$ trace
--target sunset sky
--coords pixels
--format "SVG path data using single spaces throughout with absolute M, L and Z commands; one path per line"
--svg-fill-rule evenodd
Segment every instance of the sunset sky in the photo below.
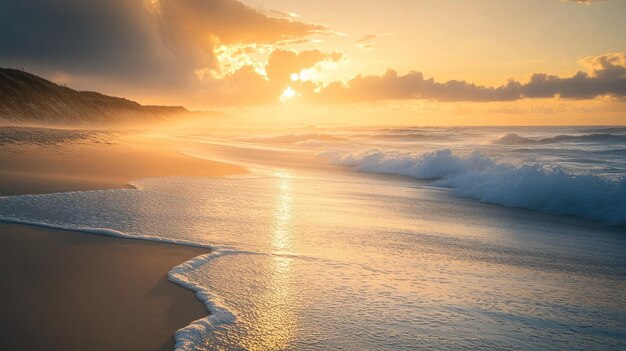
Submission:
M 318 124 L 328 123 L 444 125 L 459 124 L 626 124 L 626 1 L 494 0 L 397 0 L 383 1 L 331 0 L 309 1 L 267 0 L 118 0 L 96 1 L 74 0 L 0 0 L 0 66 L 22 68 L 69 87 L 131 98 L 145 104 L 180 105 L 199 110 L 218 110 L 252 120 Z

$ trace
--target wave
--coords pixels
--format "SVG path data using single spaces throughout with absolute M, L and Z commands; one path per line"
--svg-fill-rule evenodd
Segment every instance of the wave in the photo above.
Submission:
M 583 129 L 579 130 L 587 133 L 626 133 L 626 127 L 624 126 L 607 126 L 605 127 L 591 127 Z
M 349 141 L 349 139 L 328 134 L 312 133 L 306 134 L 292 134 L 269 136 L 256 137 L 244 138 L 238 140 L 243 141 L 257 143 L 282 144 L 291 144 L 314 141 L 321 142 L 331 142 L 329 143 Z
M 484 202 L 513 207 L 525 208 L 553 214 L 571 215 L 604 222 L 614 225 L 626 225 L 626 178 L 610 179 L 593 174 L 577 175 L 559 167 L 549 168 L 539 164 L 517 166 L 507 163 L 499 163 L 477 151 L 464 155 L 457 155 L 447 148 L 419 155 L 399 152 L 389 152 L 373 149 L 368 151 L 355 153 L 338 150 L 329 150 L 319 154 L 336 164 L 354 167 L 358 171 L 409 176 L 417 179 L 434 180 L 434 185 L 449 188 L 458 196 L 476 199 Z
M 606 142 L 619 142 L 626 143 L 626 135 L 622 135 L 605 133 L 598 133 L 579 135 L 559 135 L 552 137 L 536 139 L 521 136 L 515 133 L 508 133 L 492 141 L 493 144 L 511 145 L 528 144 L 546 144 L 564 142 L 595 142 L 599 143 Z
M 368 138 L 377 139 L 397 141 L 432 141 L 439 140 L 444 141 L 455 140 L 459 139 L 448 134 L 436 133 L 409 133 L 407 134 L 380 134 L 366 135 Z
M 381 151 L 374 148 L 364 152 L 353 153 L 336 150 L 323 151 L 320 155 L 335 164 L 354 166 L 359 171 L 373 173 L 392 174 L 409 176 L 418 179 L 433 180 L 440 179 L 452 174 L 484 169 L 492 165 L 493 161 L 476 151 L 465 157 L 454 156 L 448 148 L 420 155 L 409 154 L 401 152 Z
M 100 228 L 84 227 L 72 225 L 63 225 L 52 223 L 45 221 L 36 220 L 0 215 L 0 221 L 10 223 L 23 224 L 41 227 L 87 233 L 101 235 L 130 239 L 137 239 L 157 242 L 174 244 L 188 246 L 211 249 L 212 246 L 185 240 L 165 238 L 161 237 L 145 235 L 140 236 L 128 234 L 120 231 L 104 228 Z M 21 195 L 21 197 L 34 197 L 38 195 Z M 61 193 L 65 195 L 69 193 Z

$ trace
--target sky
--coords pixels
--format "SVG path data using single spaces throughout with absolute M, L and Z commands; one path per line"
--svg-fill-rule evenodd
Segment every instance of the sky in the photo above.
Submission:
M 195 110 L 219 111 L 248 121 L 302 124 L 344 123 L 349 124 L 479 125 L 626 124 L 626 20 L 626 0 L 580 1 L 557 0 L 390 0 L 386 1 L 322 0 L 0 0 L 0 66 L 24 69 L 70 87 L 129 98 L 145 104 L 182 105 Z

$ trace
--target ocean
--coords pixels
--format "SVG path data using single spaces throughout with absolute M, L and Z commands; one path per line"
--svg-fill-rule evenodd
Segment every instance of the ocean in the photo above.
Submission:
M 250 173 L 226 178 L 177 177 L 133 180 L 134 189 L 121 189 L 0 197 L 0 220 L 75 230 L 93 234 L 111 235 L 210 247 L 212 252 L 172 268 L 168 279 L 194 291 L 211 314 L 176 332 L 176 349 L 180 350 L 626 350 L 626 127 L 402 127 L 366 127 L 304 128 L 285 131 L 214 130 L 177 130 L 151 136 L 168 140 L 179 151 L 192 156 L 245 165 Z

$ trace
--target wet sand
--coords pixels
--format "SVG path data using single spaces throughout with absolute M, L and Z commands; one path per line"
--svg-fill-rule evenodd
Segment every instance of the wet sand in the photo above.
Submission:
M 175 266 L 199 255 L 207 253 L 206 249 L 128 239 L 124 239 L 24 225 L 0 223 L 0 264 L 2 312 L 0 316 L 0 337 L 2 349 L 21 350 L 173 350 L 174 333 L 191 322 L 207 315 L 204 305 L 189 291 L 167 280 L 167 272 Z M 195 159 L 171 152 L 138 148 L 122 144 L 84 144 L 38 145 L 17 143 L 0 147 L 0 195 L 29 194 L 79 190 L 126 187 L 129 180 L 145 177 L 170 176 L 223 176 L 245 171 L 239 167 L 222 163 Z
M 0 273 L 2 280 L 0 298 L 3 302 L 0 333 L 2 348 L 8 350 L 173 350 L 175 331 L 204 316 L 208 313 L 193 293 L 168 281 L 166 275 L 171 268 L 194 257 L 207 253 L 204 249 L 64 231 L 16 224 L 0 223 Z

